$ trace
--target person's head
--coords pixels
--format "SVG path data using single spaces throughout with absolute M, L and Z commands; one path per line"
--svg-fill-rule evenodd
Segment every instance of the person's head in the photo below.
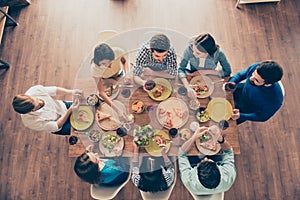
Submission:
M 258 86 L 269 86 L 275 83 L 276 82 L 280 81 L 283 75 L 283 70 L 281 66 L 277 63 L 273 61 L 265 61 L 259 64 L 259 65 L 254 72 L 253 72 L 251 77 L 250 78 L 250 82 L 255 85 Z
M 111 61 L 115 59 L 115 56 L 113 51 L 111 47 L 108 45 L 104 43 L 100 44 L 94 49 L 94 56 L 93 61 L 97 66 L 103 65 L 107 67 L 111 64 Z
M 218 47 L 218 45 L 216 45 L 214 38 L 208 33 L 204 34 L 201 34 L 195 38 L 195 40 L 193 46 L 193 53 L 195 57 L 200 58 L 204 58 L 208 56 L 208 55 L 212 56 L 214 54 Z
M 45 102 L 41 99 L 35 98 L 27 95 L 21 94 L 17 94 L 13 99 L 12 105 L 15 111 L 21 114 L 26 114 L 30 112 L 38 110 L 44 106 Z
M 214 161 L 210 159 L 204 158 L 197 166 L 198 178 L 201 184 L 206 188 L 211 189 L 216 188 L 219 184 L 221 179 L 221 175 L 219 169 Z
M 166 57 L 169 49 L 170 49 L 170 41 L 168 37 L 166 35 L 162 34 L 156 34 L 158 35 L 154 35 L 150 40 L 150 47 L 152 54 L 153 58 L 158 62 L 162 62 Z
M 91 184 L 96 184 L 100 182 L 100 172 L 104 165 L 104 162 L 96 157 L 94 153 L 90 152 L 85 152 L 76 159 L 74 166 L 74 170 L 78 177 L 79 177 L 83 180 Z
M 161 165 L 164 161 L 159 157 L 154 159 L 146 157 L 144 157 L 140 168 L 140 180 L 138 186 L 139 189 L 145 192 L 153 192 L 164 191 L 168 189 L 168 187 L 165 179 L 163 175 Z

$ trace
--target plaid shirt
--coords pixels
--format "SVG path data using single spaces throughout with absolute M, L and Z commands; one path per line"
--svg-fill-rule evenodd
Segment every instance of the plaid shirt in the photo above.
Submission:
M 153 58 L 151 50 L 149 47 L 149 42 L 145 42 L 138 51 L 136 58 L 136 60 L 133 72 L 135 76 L 142 76 L 144 67 L 149 67 L 153 70 L 156 71 L 160 71 L 167 70 L 168 74 L 172 75 L 173 76 L 177 76 L 178 69 L 177 66 L 177 58 L 176 53 L 173 47 L 170 47 L 167 54 L 166 58 L 164 59 L 162 63 L 158 62 Z

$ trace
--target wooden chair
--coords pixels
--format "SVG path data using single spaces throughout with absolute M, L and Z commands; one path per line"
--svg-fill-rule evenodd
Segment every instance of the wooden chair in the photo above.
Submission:
M 113 186 L 95 185 L 92 184 L 90 188 L 90 193 L 92 198 L 98 200 L 110 200 L 116 197 L 116 196 L 123 187 L 127 184 L 131 177 L 131 168 L 128 177 L 125 182 L 120 185 Z
M 215 194 L 211 195 L 196 195 L 191 193 L 189 193 L 193 196 L 194 200 L 224 200 L 224 192 Z
M 144 192 L 140 190 L 141 195 L 143 199 L 144 200 L 167 200 L 169 199 L 173 189 L 176 183 L 177 175 L 177 163 L 174 163 L 174 171 L 175 175 L 174 177 L 174 181 L 170 187 L 165 191 L 156 192 L 154 193 L 148 192 Z

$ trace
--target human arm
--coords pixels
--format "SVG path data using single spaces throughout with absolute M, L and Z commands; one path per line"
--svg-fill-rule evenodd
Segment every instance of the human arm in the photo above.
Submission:
M 67 95 L 80 96 L 82 95 L 82 91 L 78 89 L 68 89 L 60 87 L 56 87 L 56 95 Z
M 59 129 L 62 128 L 62 127 L 68 119 L 74 109 L 77 109 L 79 106 L 79 99 L 76 98 L 73 103 L 64 115 L 63 115 L 59 118 L 58 118 L 56 122 Z
M 244 80 L 248 77 L 250 77 L 255 70 L 256 68 L 260 63 L 256 63 L 249 66 L 249 67 L 243 70 L 238 72 L 233 76 L 230 78 L 228 82 L 233 82 L 238 83 Z
M 192 137 L 185 142 L 181 147 L 182 152 L 187 153 L 190 149 L 196 140 L 197 139 L 198 139 L 209 130 L 208 129 L 207 127 L 199 127 L 192 136 Z
M 218 57 L 220 59 L 218 59 L 221 65 L 222 69 L 221 73 L 219 74 L 221 77 L 225 77 L 230 76 L 231 72 L 232 72 L 230 63 L 229 62 L 226 56 L 222 50 L 220 49 L 219 48 Z

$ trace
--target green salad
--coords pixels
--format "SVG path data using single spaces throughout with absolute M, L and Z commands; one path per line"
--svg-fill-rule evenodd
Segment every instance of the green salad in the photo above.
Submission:
M 145 146 L 149 145 L 149 140 L 153 138 L 154 134 L 153 128 L 149 125 L 143 125 L 145 126 L 140 126 L 135 129 L 134 132 L 134 142 L 139 146 Z

